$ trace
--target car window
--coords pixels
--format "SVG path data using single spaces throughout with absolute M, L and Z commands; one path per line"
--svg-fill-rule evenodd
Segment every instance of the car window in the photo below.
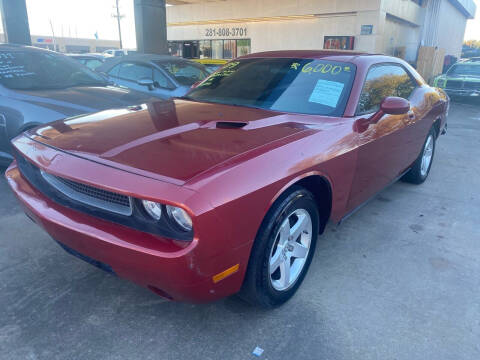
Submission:
M 118 77 L 119 75 L 119 71 L 121 67 L 124 64 L 120 63 L 122 64 L 118 64 L 111 68 L 107 73 L 109 75 L 114 77 Z
M 11 89 L 23 90 L 44 89 L 58 89 L 79 86 L 91 86 L 106 85 L 105 80 L 98 74 L 92 71 L 71 58 L 56 53 L 43 51 L 20 51 L 0 51 L 0 84 Z
M 114 55 L 117 56 L 123 56 L 124 54 L 124 52 L 120 50 L 118 50 L 114 52 Z
M 380 104 L 384 98 L 391 96 L 400 97 L 408 99 L 417 85 L 410 75 L 409 75 L 404 68 L 398 65 L 390 64 L 386 64 L 382 65 L 376 65 L 370 68 L 368 73 L 361 93 L 357 111 L 358 115 L 375 112 L 379 110 Z
M 165 75 L 159 70 L 154 68 L 153 73 L 153 79 L 155 83 L 155 85 L 161 87 L 166 88 L 170 87 L 170 85 Z
M 453 65 L 447 73 L 448 76 L 473 76 L 480 77 L 480 65 L 468 64 L 455 64 L 457 65 Z
M 119 69 L 118 76 L 120 78 L 132 81 L 137 81 L 141 79 L 153 79 L 153 75 L 152 70 L 153 70 L 150 66 L 137 63 L 126 62 L 122 63 Z
M 174 77 L 179 84 L 187 86 L 191 86 L 195 83 L 204 79 L 208 76 L 208 72 L 204 69 L 202 65 L 189 62 L 177 61 L 154 61 L 155 63 L 168 73 Z
M 351 89 L 356 70 L 355 64 L 349 63 L 309 59 L 281 58 L 256 58 L 232 61 L 210 76 L 197 87 L 188 93 L 187 97 L 195 100 L 260 108 L 280 111 L 335 116 L 341 116 L 344 111 Z
M 94 70 L 98 67 L 103 64 L 102 61 L 101 61 L 97 59 L 88 59 L 83 61 L 83 63 L 89 68 L 93 70 Z

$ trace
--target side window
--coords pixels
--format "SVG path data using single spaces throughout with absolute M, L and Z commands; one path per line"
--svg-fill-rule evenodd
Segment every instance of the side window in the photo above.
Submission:
M 165 88 L 167 88 L 169 87 L 169 83 L 167 79 L 163 73 L 157 69 L 154 68 L 153 73 L 153 79 L 156 85 L 157 86 Z
M 112 68 L 108 71 L 108 75 L 115 77 L 119 77 L 119 71 L 121 67 L 124 64 L 118 64 Z
M 138 80 L 147 78 L 149 79 L 153 79 L 152 74 L 153 69 L 149 66 L 136 63 L 132 63 L 126 62 L 127 63 L 122 63 L 119 69 L 118 77 L 124 79 L 134 81 L 138 81 Z
M 391 96 L 401 97 L 407 99 L 418 85 L 416 83 L 402 66 L 391 64 L 386 64 L 384 65 L 376 65 L 370 68 L 364 84 L 357 109 L 357 115 L 375 112 L 379 110 L 380 104 L 384 98 Z
M 92 70 L 94 70 L 101 65 L 102 65 L 102 62 L 100 60 L 94 59 L 86 59 L 88 60 L 84 60 L 84 64 Z

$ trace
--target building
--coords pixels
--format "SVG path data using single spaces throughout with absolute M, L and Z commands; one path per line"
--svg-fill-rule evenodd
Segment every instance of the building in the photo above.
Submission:
M 283 49 L 317 49 L 330 48 L 351 49 L 376 53 L 383 53 L 401 57 L 412 63 L 416 63 L 419 47 L 424 46 L 441 47 L 443 54 L 460 57 L 467 19 L 474 18 L 476 7 L 472 0 L 272 0 L 166 0 L 171 6 L 167 6 L 167 37 L 169 41 L 169 49 L 172 54 L 187 57 L 231 58 L 252 52 Z
M 34 46 L 66 53 L 86 53 L 101 52 L 110 49 L 116 49 L 120 48 L 119 41 L 115 40 L 90 39 L 82 38 L 59 37 L 32 35 L 31 40 L 32 46 Z M 4 42 L 4 34 L 0 34 L 0 42 Z

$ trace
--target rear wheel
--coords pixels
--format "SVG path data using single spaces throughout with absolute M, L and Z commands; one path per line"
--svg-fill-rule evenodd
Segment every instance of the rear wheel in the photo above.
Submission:
M 319 216 L 314 197 L 311 193 L 300 187 L 294 187 L 287 193 L 277 200 L 269 211 L 259 231 L 253 247 L 246 275 L 240 296 L 250 302 L 265 307 L 274 307 L 282 304 L 291 298 L 301 284 L 311 262 L 314 252 L 319 229 Z
M 412 167 L 402 179 L 403 180 L 415 184 L 420 184 L 424 182 L 428 176 L 432 165 L 435 151 L 436 141 L 436 136 L 435 129 L 432 127 L 425 141 L 421 152 L 419 156 L 414 163 Z

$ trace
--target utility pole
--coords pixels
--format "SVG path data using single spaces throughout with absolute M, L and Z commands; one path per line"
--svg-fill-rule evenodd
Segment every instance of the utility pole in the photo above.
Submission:
M 52 34 L 53 42 L 54 51 L 57 51 L 57 47 L 55 35 L 54 30 L 53 24 L 51 19 L 49 19 L 49 21 L 51 29 Z
M 120 48 L 121 50 L 123 47 L 122 43 L 121 26 L 121 19 L 125 16 L 120 14 L 119 4 L 119 0 L 115 0 L 115 5 L 114 7 L 116 11 L 115 12 L 112 16 L 113 17 L 117 19 L 118 29 L 119 36 Z

